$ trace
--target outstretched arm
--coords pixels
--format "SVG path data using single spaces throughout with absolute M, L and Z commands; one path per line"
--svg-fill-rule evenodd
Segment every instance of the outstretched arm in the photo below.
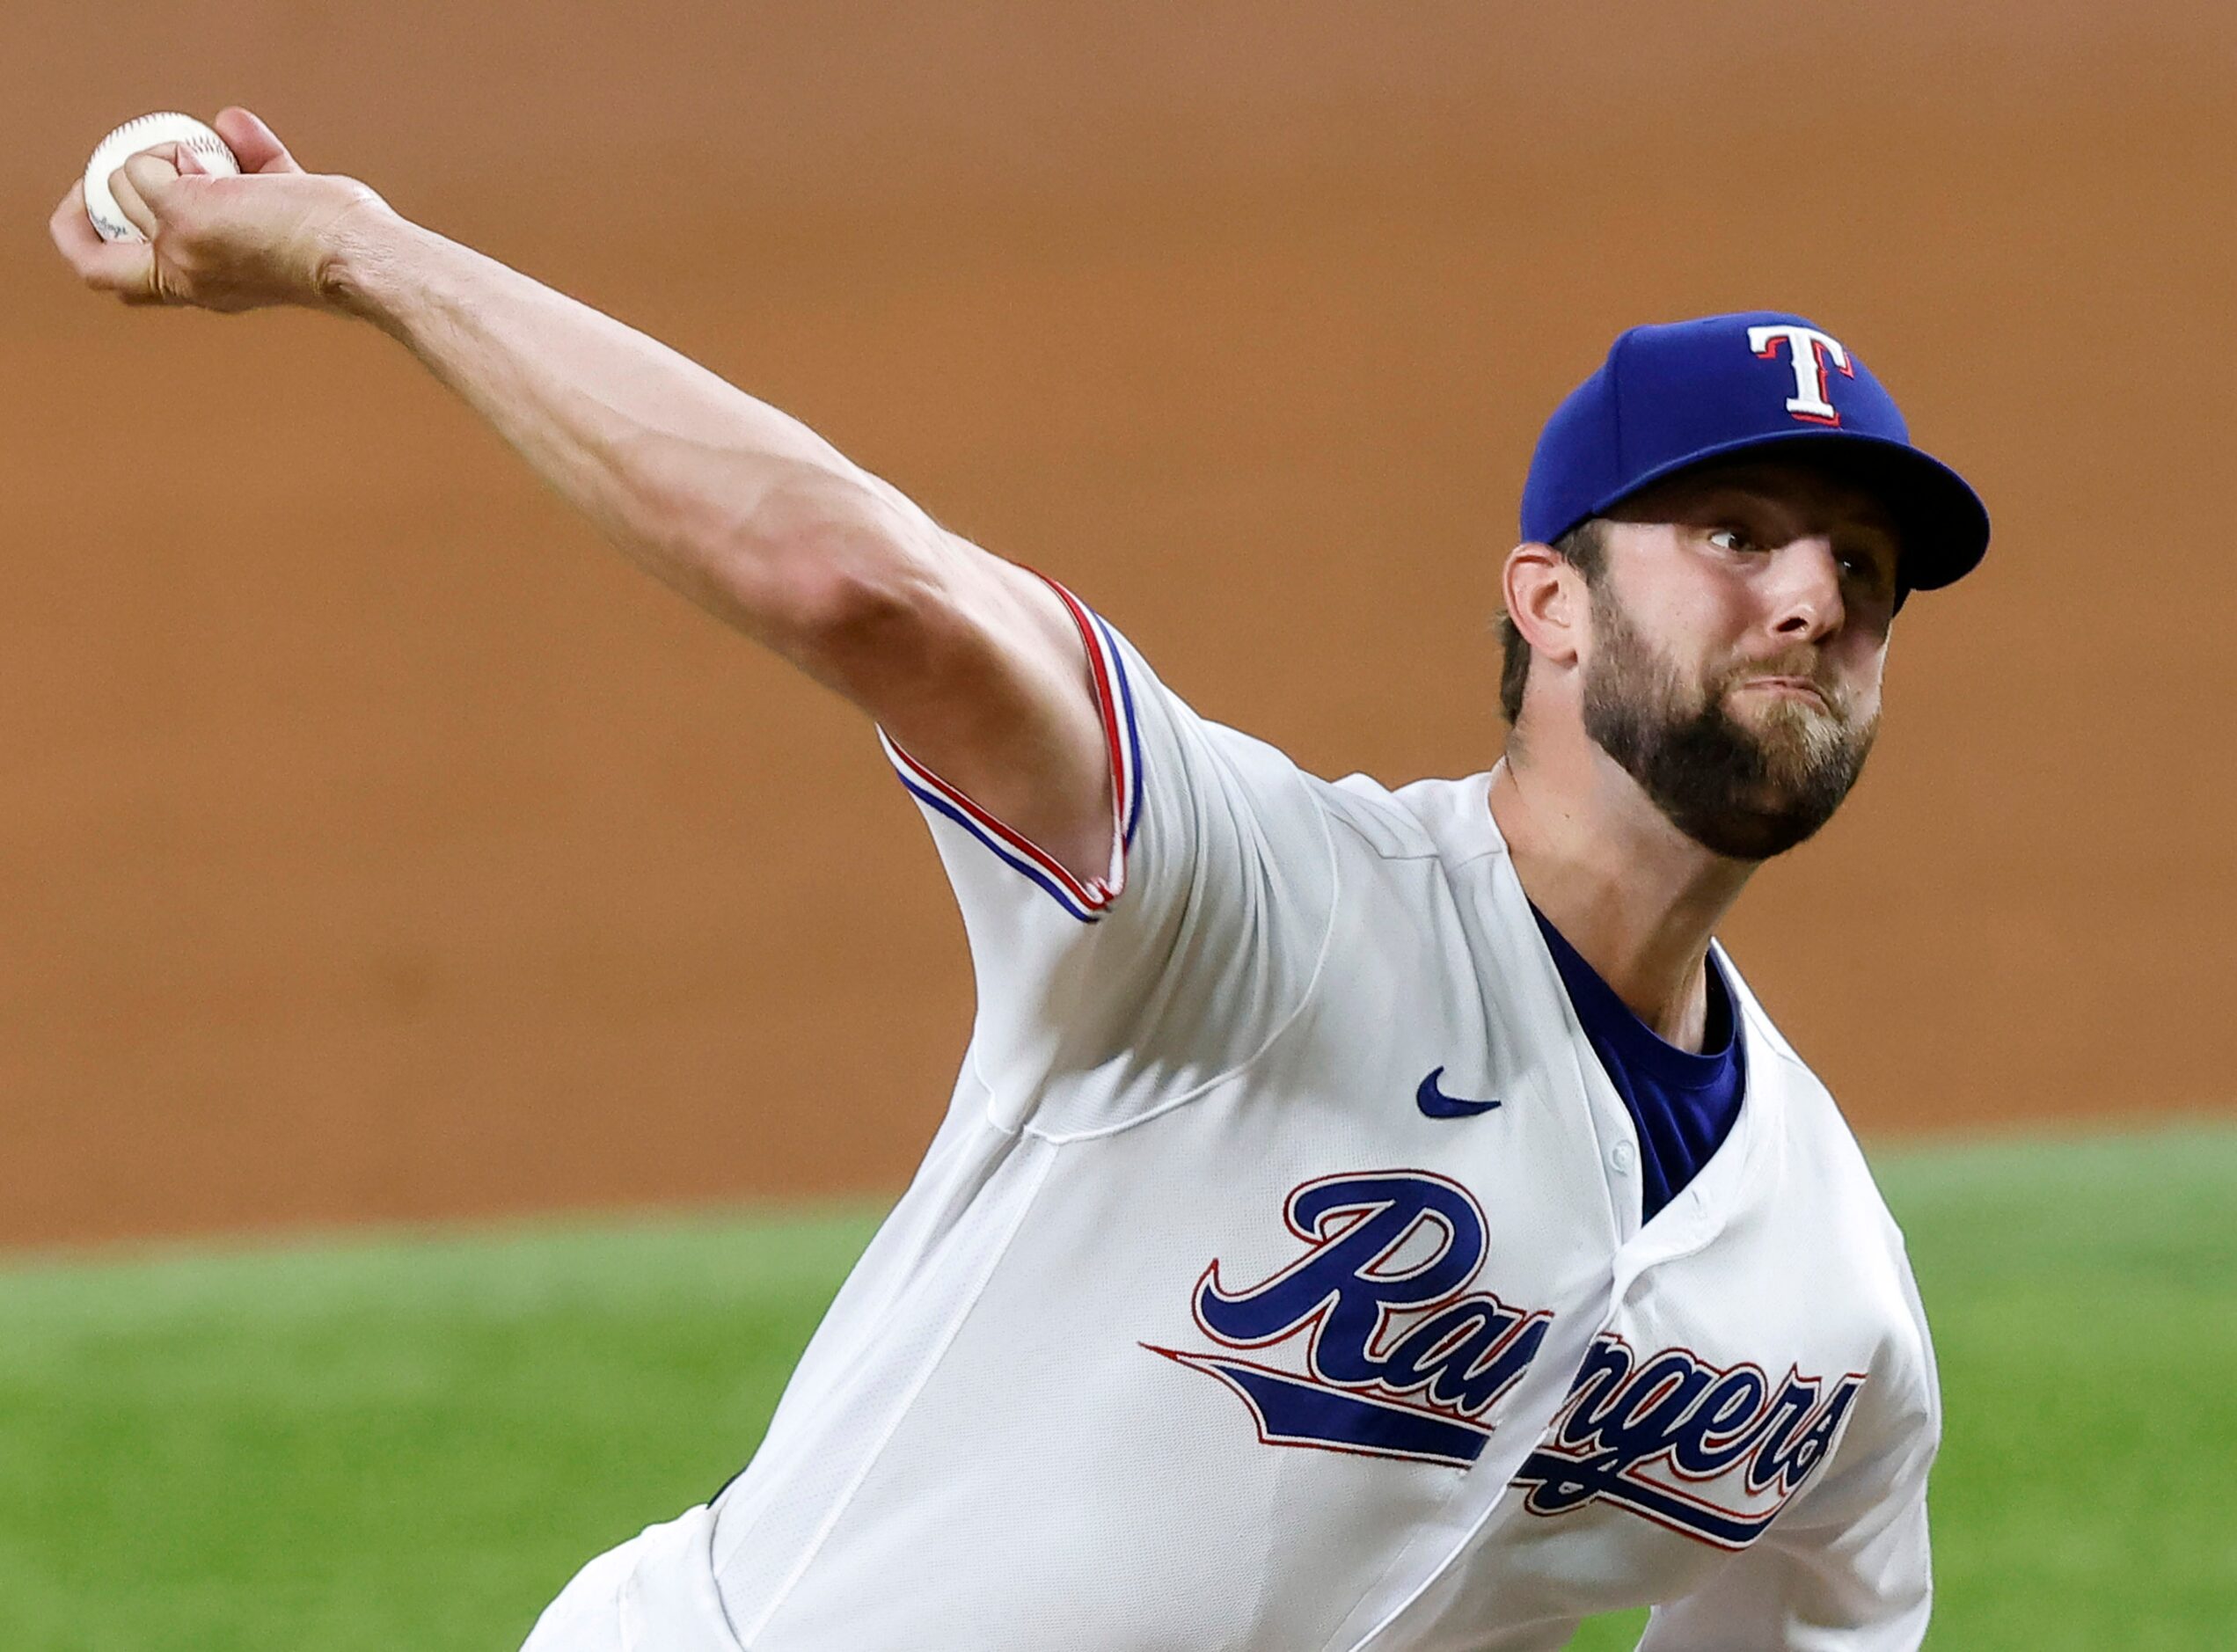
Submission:
M 88 285 L 132 303 L 167 303 L 232 311 L 292 303 L 361 318 L 393 335 L 497 429 L 535 470 L 632 559 L 863 708 L 913 755 L 1085 878 L 1104 873 L 1111 849 L 1111 775 L 1083 645 L 1070 614 L 1040 580 L 943 530 L 903 493 L 852 463 L 805 426 L 630 327 L 398 216 L 361 182 L 304 171 L 257 116 L 229 108 L 215 122 L 243 164 L 241 178 L 206 177 L 174 150 L 134 157 L 112 181 L 119 204 L 149 243 L 102 243 L 75 186 L 49 224 L 56 245 Z

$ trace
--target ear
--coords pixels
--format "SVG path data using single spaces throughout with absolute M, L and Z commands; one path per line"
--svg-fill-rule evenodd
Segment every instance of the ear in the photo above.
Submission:
M 1510 552 L 1502 573 L 1502 593 L 1506 611 L 1535 656 L 1564 664 L 1575 663 L 1583 642 L 1583 581 L 1577 570 L 1548 545 L 1527 542 Z

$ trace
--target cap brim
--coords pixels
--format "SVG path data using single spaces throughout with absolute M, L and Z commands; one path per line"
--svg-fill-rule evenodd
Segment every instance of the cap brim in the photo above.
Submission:
M 1954 470 L 1915 447 L 1891 439 L 1831 428 L 1816 428 L 1753 436 L 1700 450 L 1631 480 L 1620 493 L 1598 503 L 1591 514 L 1599 515 L 1656 483 L 1708 462 L 1765 450 L 1808 449 L 1806 459 L 1850 479 L 1875 495 L 1888 508 L 1903 543 L 1897 578 L 1904 590 L 1945 588 L 1973 570 L 1985 557 L 1990 537 L 1989 514 L 1976 493 Z M 1780 451 L 1780 457 L 1804 458 L 1801 451 Z

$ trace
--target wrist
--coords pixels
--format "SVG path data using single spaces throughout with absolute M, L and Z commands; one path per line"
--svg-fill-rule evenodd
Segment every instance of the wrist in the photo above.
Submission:
M 405 292 L 415 243 L 428 238 L 428 232 L 397 214 L 376 195 L 368 194 L 337 214 L 322 236 L 311 273 L 312 304 L 375 323 L 385 328 L 391 323 Z

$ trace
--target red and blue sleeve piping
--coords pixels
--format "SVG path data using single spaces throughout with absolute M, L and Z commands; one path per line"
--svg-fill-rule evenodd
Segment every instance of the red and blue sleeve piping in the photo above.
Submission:
M 904 786 L 921 801 L 979 839 L 997 858 L 1043 889 L 1071 916 L 1085 924 L 1097 921 L 1124 888 L 1125 859 L 1139 820 L 1142 752 L 1134 691 L 1116 636 L 1105 622 L 1055 581 L 1046 581 L 1070 612 L 1086 647 L 1098 711 L 1108 748 L 1113 787 L 1114 846 L 1108 875 L 1084 880 L 1074 875 L 1042 849 L 1001 822 L 881 735 L 881 740 Z

